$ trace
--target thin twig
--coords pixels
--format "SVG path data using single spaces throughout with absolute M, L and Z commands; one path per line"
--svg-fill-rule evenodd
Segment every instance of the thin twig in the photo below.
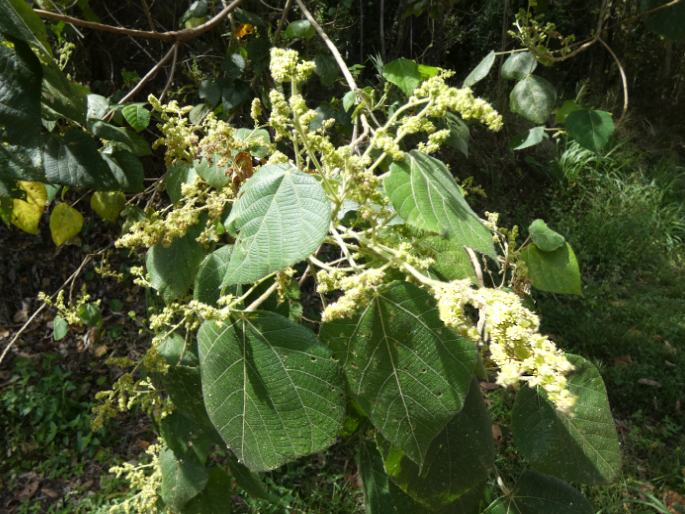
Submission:
M 178 41 L 173 45 L 173 51 L 171 67 L 168 78 L 162 91 L 159 98 L 160 102 L 164 97 L 168 91 L 172 83 L 175 74 L 178 54 L 178 51 L 180 44 Z
M 277 290 L 279 284 L 277 280 L 259 297 L 246 308 L 243 312 L 253 312 Z
M 292 0 L 287 0 L 283 8 L 283 11 L 278 23 L 276 30 L 274 34 L 273 41 L 277 41 L 287 19 L 288 13 L 292 3 Z
M 20 328 L 6 346 L 0 356 L 0 364 L 1 364 L 9 351 L 31 324 L 45 308 L 48 304 L 44 302 L 27 320 Z M 50 296 L 50 299 L 54 298 L 57 294 L 77 278 L 87 263 L 92 259 L 92 255 L 87 255 L 75 271 L 67 279 L 60 287 L 57 291 Z
M 243 0 L 234 0 L 234 1 L 205 23 L 192 28 L 175 31 L 158 32 L 127 28 L 83 20 L 78 18 L 40 9 L 34 9 L 35 13 L 44 18 L 57 21 L 62 21 L 77 26 L 90 29 L 135 37 L 145 39 L 152 39 L 166 41 L 187 41 L 195 38 L 211 30 L 221 23 L 221 21 L 240 5 Z
M 673 7 L 683 2 L 685 0 L 671 0 L 671 1 L 656 7 L 640 12 L 639 14 L 625 20 L 625 23 L 630 23 L 638 20 L 642 18 L 653 14 L 659 11 Z
M 475 271 L 478 281 L 480 287 L 484 287 L 484 282 L 482 268 L 475 252 L 471 248 L 465 247 L 467 253 L 471 261 Z
M 336 46 L 330 39 L 321 26 L 316 20 L 307 8 L 302 0 L 295 0 L 302 12 L 315 29 L 332 54 L 343 74 L 350 90 L 357 90 L 358 88 L 355 80 Z
M 177 53 L 177 44 L 174 45 L 160 60 L 155 66 L 148 71 L 148 72 L 129 93 L 119 100 L 118 104 L 123 104 L 127 102 L 143 89 L 146 83 L 153 78 L 166 63 L 170 59 Z
M 615 53 L 610 47 L 602 38 L 598 38 L 599 41 L 605 48 L 610 54 L 616 63 L 621 77 L 623 90 L 623 106 L 622 113 L 617 123 L 621 123 L 621 122 L 627 113 L 629 105 L 629 94 L 627 77 L 623 66 L 618 57 Z

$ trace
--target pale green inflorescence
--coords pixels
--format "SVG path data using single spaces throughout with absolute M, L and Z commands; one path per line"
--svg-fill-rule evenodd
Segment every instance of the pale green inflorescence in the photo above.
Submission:
M 322 321 L 326 322 L 348 317 L 358 309 L 360 305 L 369 301 L 375 291 L 383 282 L 385 278 L 385 272 L 378 268 L 371 268 L 356 274 L 346 275 L 338 270 L 331 272 L 321 270 L 317 275 L 318 293 L 326 293 L 335 290 L 342 290 L 343 294 L 337 301 L 326 306 L 322 314 Z
M 316 66 L 313 61 L 299 61 L 299 54 L 296 50 L 279 48 L 272 48 L 270 56 L 270 68 L 271 74 L 275 82 L 280 83 L 291 81 L 297 83 L 303 82 L 307 80 L 315 70 Z
M 455 329 L 464 336 L 476 341 L 480 340 L 480 333 L 468 319 L 464 310 L 467 305 L 479 310 L 485 340 L 489 342 L 490 359 L 499 367 L 497 383 L 503 386 L 512 386 L 524 379 L 531 387 L 540 386 L 559 410 L 569 413 L 575 402 L 575 396 L 569 392 L 566 375 L 574 369 L 563 352 L 551 341 L 539 332 L 539 318 L 523 305 L 521 298 L 515 294 L 502 290 L 486 288 L 473 289 L 469 280 L 459 280 L 451 282 L 433 285 L 433 292 L 438 302 L 440 317 L 446 325 Z

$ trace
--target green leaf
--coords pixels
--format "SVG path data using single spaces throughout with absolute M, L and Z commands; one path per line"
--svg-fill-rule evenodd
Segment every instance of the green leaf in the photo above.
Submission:
M 136 133 L 129 129 L 118 127 L 102 121 L 97 121 L 91 124 L 91 132 L 99 138 L 113 142 L 115 146 L 129 151 L 137 156 L 148 156 L 152 154 L 150 147 L 146 140 Z
M 98 150 L 96 142 L 89 136 L 77 128 L 67 131 L 63 139 L 54 136 L 50 138 L 43 152 L 45 176 L 48 183 L 67 185 L 76 188 L 90 188 L 100 190 L 117 190 L 134 191 L 142 188 L 143 177 L 141 168 L 126 166 L 126 169 L 118 166 L 118 159 L 124 156 L 124 152 L 116 152 L 108 157 L 101 154 Z
M 302 456 L 322 451 L 333 443 L 341 427 L 345 408 L 344 395 L 339 368 L 329 349 L 318 341 L 313 332 L 275 313 L 262 311 L 249 318 L 245 317 L 230 323 L 204 321 L 197 335 L 201 367 L 203 395 L 209 417 L 228 446 L 245 465 L 253 471 L 267 471 Z
M 248 84 L 241 80 L 227 80 L 222 88 L 222 105 L 225 112 L 229 112 L 238 108 L 253 96 L 252 92 Z
M 555 114 L 555 121 L 558 125 L 565 123 L 566 119 L 568 115 L 575 111 L 582 110 L 582 107 L 573 100 L 566 100 L 557 110 Z
M 68 323 L 65 319 L 58 315 L 54 318 L 53 323 L 53 340 L 57 342 L 62 340 L 67 335 L 69 327 Z
M 78 124 L 84 126 L 86 125 L 88 112 L 88 99 L 89 89 L 81 84 L 71 81 L 57 65 L 55 62 L 51 61 L 43 66 L 44 79 L 43 82 L 42 99 L 45 107 L 53 111 L 52 116 L 57 119 L 61 116 Z
M 495 457 L 491 420 L 486 406 L 483 400 L 478 381 L 473 379 L 463 409 L 453 417 L 432 442 L 426 456 L 424 472 L 421 472 L 416 464 L 404 456 L 400 450 L 384 445 L 385 468 L 392 480 L 406 493 L 419 502 L 433 509 L 447 505 L 456 501 L 471 490 L 480 489 L 487 479 Z
M 106 116 L 110 109 L 110 103 L 108 98 L 97 94 L 87 94 L 86 101 L 87 106 L 86 117 L 87 121 L 92 121 L 101 120 Z
M 678 41 L 685 39 L 685 3 L 681 2 L 653 13 L 644 18 L 645 25 L 652 31 L 666 38 Z M 660 6 L 666 4 L 670 0 L 641 0 L 641 10 L 646 11 Z
M 550 115 L 554 107 L 556 100 L 556 92 L 553 86 L 546 80 L 540 77 L 534 75 L 530 75 L 517 83 L 510 93 L 510 107 L 511 111 L 534 123 L 540 124 L 544 124 Z
M 262 167 L 249 179 L 245 182 L 226 222 L 226 227 L 229 232 L 238 234 L 223 285 L 251 283 L 273 272 L 279 271 L 304 259 L 317 250 L 327 233 L 330 221 L 331 207 L 322 187 L 315 178 L 300 171 L 291 165 L 268 165 Z
M 405 161 L 391 164 L 390 171 L 384 182 L 385 190 L 399 216 L 411 226 L 443 235 L 458 244 L 469 247 L 488 255 L 495 255 L 491 233 L 482 223 L 465 200 L 462 193 L 443 162 L 415 150 L 406 154 Z
M 344 95 L 342 99 L 342 103 L 344 111 L 347 112 L 356 104 L 358 99 L 356 91 L 351 90 Z
M 81 213 L 66 203 L 58 203 L 52 210 L 49 221 L 49 226 L 52 239 L 56 246 L 59 246 L 78 235 L 83 227 L 84 219 Z
M 536 145 L 548 138 L 546 131 L 544 126 L 530 128 L 525 135 L 517 137 L 512 144 L 512 149 L 516 151 L 525 149 Z
M 530 225 L 528 230 L 532 240 L 539 250 L 546 252 L 552 252 L 562 247 L 566 241 L 564 236 L 549 228 L 543 219 L 535 219 Z
M 241 489 L 248 493 L 251 497 L 263 499 L 275 504 L 280 502 L 279 497 L 270 491 L 266 485 L 258 475 L 252 472 L 245 466 L 229 455 L 227 461 L 231 474 Z
M 152 287 L 159 292 L 166 303 L 179 298 L 186 294 L 194 283 L 199 266 L 205 255 L 205 251 L 195 239 L 200 233 L 203 227 L 203 223 L 198 223 L 182 237 L 174 240 L 168 247 L 158 243 L 147 251 L 146 265 Z
M 256 128 L 252 129 L 246 128 L 240 128 L 235 131 L 234 137 L 248 144 L 249 152 L 256 157 L 262 159 L 270 156 L 273 152 L 270 136 L 268 131 L 264 129 L 260 129 Z
M 397 86 L 408 96 L 425 80 L 437 74 L 439 68 L 417 64 L 415 61 L 404 58 L 399 58 L 384 65 L 383 70 L 383 77 L 389 82 Z
M 476 347 L 446 328 L 439 317 L 435 302 L 429 294 L 409 283 L 396 282 L 382 290 L 354 317 L 322 324 L 320 338 L 330 345 L 343 367 L 351 394 L 386 440 L 402 451 L 422 468 L 432 441 L 463 406 L 471 381 L 476 361 Z
M 229 265 L 232 249 L 232 245 L 225 245 L 206 256 L 200 265 L 195 281 L 193 295 L 196 300 L 206 304 L 216 306 L 217 302 L 221 295 L 222 289 L 221 285 Z
M 434 259 L 434 263 L 429 270 L 436 274 L 439 279 L 447 281 L 457 280 L 469 278 L 476 284 L 476 275 L 470 258 L 464 247 L 438 235 L 430 235 L 414 241 L 414 243 L 421 252 Z
M 469 154 L 469 149 L 470 131 L 468 125 L 463 120 L 453 113 L 448 112 L 445 115 L 446 124 L 450 131 L 450 135 L 446 141 L 446 144 L 462 153 L 467 158 Z
M 168 168 L 168 169 L 164 177 L 164 183 L 166 192 L 173 203 L 179 202 L 182 198 L 182 186 L 193 182 L 197 176 L 197 169 L 188 163 L 179 161 Z
M 530 52 L 526 51 L 511 54 L 505 61 L 502 66 L 500 72 L 502 77 L 509 80 L 514 80 L 518 81 L 524 79 L 533 73 L 537 67 L 537 61 L 534 55 Z
M 232 495 L 233 485 L 231 477 L 223 470 L 217 466 L 209 470 L 207 483 L 203 491 L 189 502 L 182 510 L 180 514 L 231 514 L 233 510 L 232 507 Z
M 205 463 L 210 452 L 212 445 L 217 442 L 222 442 L 216 433 L 208 433 L 201 424 L 197 424 L 194 419 L 188 417 L 177 410 L 162 419 L 160 423 L 160 433 L 168 447 L 172 449 L 176 455 L 184 455 L 192 452 L 201 463 Z
M 81 320 L 89 327 L 96 327 L 102 325 L 102 313 L 100 308 L 98 304 L 90 302 L 80 306 L 78 310 L 78 315 Z
M 310 39 L 315 36 L 316 32 L 311 23 L 305 19 L 301 19 L 289 23 L 283 34 L 286 39 Z
M 317 54 L 314 59 L 316 65 L 316 69 L 315 71 L 324 87 L 329 87 L 333 85 L 340 75 L 340 70 L 335 60 L 327 54 Z
M 509 496 L 501 498 L 484 512 L 484 514 L 591 514 L 596 512 L 582 494 L 568 484 L 558 479 L 531 471 L 526 471 L 517 482 L 515 489 Z
M 401 489 L 390 480 L 383 467 L 383 461 L 374 444 L 369 441 L 362 441 L 358 447 L 357 460 L 357 466 L 362 483 L 365 499 L 367 514 L 415 514 L 426 511 L 425 507 L 418 504 L 411 498 L 403 493 Z
M 121 109 L 121 113 L 126 121 L 135 131 L 140 132 L 146 129 L 149 125 L 151 117 L 151 113 L 145 108 L 143 103 L 135 103 L 133 104 L 128 104 Z
M 108 166 L 111 174 L 118 185 L 116 189 L 118 189 L 129 192 L 138 192 L 143 190 L 144 178 L 144 170 L 141 162 L 131 151 L 123 150 L 117 150 L 105 152 L 101 152 L 101 156 Z
M 0 11 L 2 15 L 0 18 L 0 33 L 30 44 L 41 50 L 45 54 L 49 57 L 53 55 L 49 44 L 45 27 L 38 15 L 34 13 L 29 4 L 24 0 L 0 0 Z
M 605 111 L 591 110 L 577 110 L 570 113 L 566 118 L 565 125 L 569 135 L 585 148 L 598 153 L 605 147 L 609 140 L 615 129 L 614 123 L 611 114 Z
M 162 477 L 160 494 L 162 499 L 167 506 L 176 511 L 180 510 L 203 490 L 208 480 L 207 470 L 191 452 L 180 457 L 168 448 L 164 448 L 160 454 L 159 461 Z
M 0 44 L 0 136 L 3 141 L 35 147 L 39 146 L 41 137 L 41 82 L 42 72 L 40 63 L 26 44 L 17 41 L 14 50 Z
M 223 188 L 231 183 L 231 179 L 228 173 L 229 170 L 223 167 L 215 166 L 206 159 L 202 159 L 194 162 L 192 167 L 197 175 L 199 176 L 212 187 L 218 190 Z
M 580 356 L 567 354 L 575 369 L 568 377 L 570 391 L 578 398 L 571 415 L 560 413 L 546 397 L 542 391 L 524 387 L 518 392 L 512 415 L 512 430 L 516 446 L 534 469 L 569 481 L 590 484 L 610 483 L 618 476 L 621 466 L 621 458 L 616 431 L 603 381 L 596 367 Z
M 575 255 L 571 246 L 567 243 L 560 248 L 552 252 L 541 251 L 536 245 L 528 245 L 521 253 L 521 257 L 527 265 L 528 275 L 533 286 L 538 290 L 555 293 L 582 295 L 580 269 Z
M 486 77 L 489 73 L 496 60 L 496 55 L 494 51 L 489 52 L 467 76 L 464 80 L 463 85 L 465 87 L 471 87 Z
M 126 197 L 124 193 L 120 192 L 107 192 L 97 191 L 91 197 L 90 206 L 97 215 L 105 221 L 112 223 L 116 222 L 126 203 Z

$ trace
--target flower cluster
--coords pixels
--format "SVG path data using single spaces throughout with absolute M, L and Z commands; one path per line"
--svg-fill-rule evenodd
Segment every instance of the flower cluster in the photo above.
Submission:
M 113 466 L 108 470 L 118 478 L 123 478 L 129 485 L 129 491 L 137 491 L 109 508 L 109 514 L 129 514 L 158 511 L 158 492 L 161 486 L 162 473 L 159 461 L 160 445 L 149 445 L 145 452 L 150 459 L 149 463 L 136 465 L 126 462 L 119 466 Z
M 468 279 L 433 285 L 433 292 L 438 302 L 439 314 L 444 323 L 472 340 L 478 340 L 480 332 L 469 320 L 464 307 L 471 306 L 479 311 L 479 327 L 489 345 L 490 358 L 499 368 L 497 383 L 504 386 L 511 386 L 524 379 L 531 387 L 539 386 L 546 391 L 548 397 L 560 411 L 569 412 L 575 403 L 575 396 L 568 390 L 566 375 L 574 368 L 563 353 L 545 336 L 539 333 L 539 318 L 524 306 L 520 297 L 507 291 L 485 288 L 473 289 Z
M 444 72 L 424 81 L 414 92 L 410 102 L 425 99 L 431 100 L 426 113 L 429 117 L 441 118 L 448 112 L 457 112 L 465 120 L 471 119 L 480 121 L 493 131 L 499 131 L 503 125 L 502 116 L 486 101 L 475 96 L 470 88 L 461 88 L 449 87 L 444 80 L 450 75 Z
M 382 283 L 385 277 L 385 273 L 382 269 L 372 268 L 356 274 L 346 275 L 339 270 L 331 271 L 322 270 L 317 274 L 318 292 L 323 294 L 337 290 L 342 290 L 343 294 L 333 303 L 326 306 L 322 314 L 322 320 L 326 322 L 351 316 L 362 305 L 368 302 L 371 296 Z
M 274 81 L 278 83 L 289 82 L 300 83 L 306 81 L 315 70 L 316 66 L 313 61 L 300 61 L 298 52 L 292 49 L 272 48 L 270 56 L 270 71 Z
M 60 289 L 54 301 L 52 300 L 50 296 L 43 292 L 39 292 L 37 296 L 40 301 L 57 310 L 58 314 L 71 326 L 82 326 L 84 322 L 80 314 L 89 302 L 91 297 L 87 292 L 85 286 L 83 286 L 79 296 L 74 303 L 70 301 L 70 306 L 65 301 L 65 289 Z M 101 300 L 97 300 L 93 303 L 97 306 L 100 305 Z

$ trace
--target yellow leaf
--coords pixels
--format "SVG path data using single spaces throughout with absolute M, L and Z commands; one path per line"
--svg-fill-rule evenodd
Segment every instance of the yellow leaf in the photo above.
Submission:
M 53 242 L 58 246 L 71 239 L 77 235 L 81 231 L 84 220 L 83 216 L 77 210 L 65 203 L 59 203 L 52 211 L 49 222 L 49 226 Z
M 126 198 L 123 192 L 95 192 L 91 197 L 90 204 L 91 208 L 104 220 L 113 223 L 115 223 L 124 207 Z
M 25 200 L 17 199 L 13 200 L 11 219 L 12 224 L 18 228 L 30 234 L 38 235 L 39 229 L 39 222 L 46 204 L 47 204 L 47 192 L 44 184 L 37 182 L 19 181 L 18 186 L 27 193 Z

